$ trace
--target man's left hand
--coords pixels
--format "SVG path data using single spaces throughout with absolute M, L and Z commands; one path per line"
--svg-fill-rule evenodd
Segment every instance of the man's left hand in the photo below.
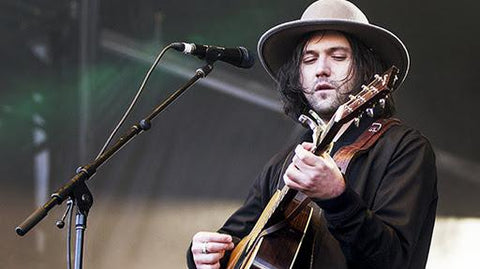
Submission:
M 293 158 L 292 162 L 288 167 L 283 177 L 285 184 L 291 188 L 301 191 L 310 197 L 324 200 L 333 198 L 339 196 L 345 189 L 345 181 L 339 169 L 333 159 L 326 153 L 318 156 L 310 152 L 314 144 L 305 142 L 295 148 L 295 155 Z

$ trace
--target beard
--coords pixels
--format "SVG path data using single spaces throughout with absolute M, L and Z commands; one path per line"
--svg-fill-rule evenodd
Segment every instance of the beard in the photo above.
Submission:
M 324 89 L 316 90 L 314 87 L 306 90 L 304 90 L 304 95 L 307 101 L 310 106 L 323 120 L 328 122 L 334 114 L 338 108 L 340 106 L 345 103 L 349 100 L 349 96 L 352 92 L 353 86 L 353 79 L 341 82 L 328 80 L 329 79 L 320 79 L 314 84 L 316 85 L 321 82 L 325 82 L 333 86 L 333 89 Z

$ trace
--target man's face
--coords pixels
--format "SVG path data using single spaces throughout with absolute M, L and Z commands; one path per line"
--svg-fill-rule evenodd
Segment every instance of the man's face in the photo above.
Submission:
M 352 50 L 350 44 L 344 35 L 338 32 L 328 31 L 315 34 L 308 40 L 304 48 L 300 66 L 300 80 L 304 90 L 304 94 L 311 107 L 325 120 L 329 120 L 339 106 L 349 100 L 348 96 L 354 84 L 354 74 L 351 70 L 352 60 Z

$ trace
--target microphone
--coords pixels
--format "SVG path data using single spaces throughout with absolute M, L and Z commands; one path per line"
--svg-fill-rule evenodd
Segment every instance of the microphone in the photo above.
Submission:
M 254 57 L 245 47 L 225 48 L 216 46 L 202 45 L 191 43 L 177 42 L 172 44 L 172 48 L 185 54 L 190 54 L 196 56 L 201 59 L 205 59 L 208 63 L 212 63 L 218 60 L 228 63 L 241 68 L 251 68 L 254 64 Z

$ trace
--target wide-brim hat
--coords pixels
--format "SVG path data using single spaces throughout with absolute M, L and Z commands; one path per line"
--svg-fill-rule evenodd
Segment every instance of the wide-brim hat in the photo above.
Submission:
M 352 35 L 361 41 L 370 49 L 381 58 L 388 67 L 395 65 L 399 70 L 399 80 L 398 87 L 403 82 L 408 72 L 410 63 L 408 51 L 400 39 L 395 35 L 389 31 L 383 28 L 369 23 L 368 19 L 360 9 L 350 2 L 343 0 L 320 0 L 311 4 L 305 11 L 300 19 L 280 24 L 272 28 L 263 34 L 260 39 L 257 47 L 260 60 L 263 66 L 274 80 L 277 80 L 276 75 L 281 66 L 291 59 L 291 56 L 301 38 L 308 34 L 316 31 L 331 30 L 343 32 Z

